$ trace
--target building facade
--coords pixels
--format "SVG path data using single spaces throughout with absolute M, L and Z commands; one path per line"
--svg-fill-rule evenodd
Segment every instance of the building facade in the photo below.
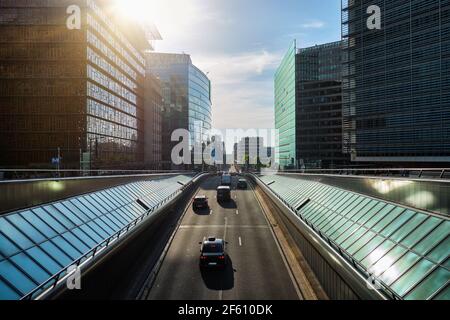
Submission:
M 145 83 L 145 98 L 144 117 L 145 121 L 144 134 L 145 132 L 144 141 L 145 145 L 144 150 L 145 169 L 150 170 L 157 170 L 162 169 L 162 114 L 163 102 L 161 84 L 159 80 L 150 74 L 147 73 Z
M 147 55 L 147 67 L 148 73 L 158 77 L 161 82 L 163 99 L 163 123 L 162 127 L 163 155 L 163 163 L 166 168 L 172 168 L 171 154 L 173 147 L 179 142 L 172 142 L 171 137 L 173 132 L 178 129 L 184 129 L 189 131 L 190 135 L 190 145 L 192 149 L 196 143 L 207 143 L 212 124 L 211 84 L 206 74 L 194 65 L 189 55 L 183 54 L 156 53 L 152 52 Z
M 296 64 L 296 42 L 294 41 L 288 50 L 275 74 L 274 82 L 275 86 L 275 128 L 277 131 L 277 137 L 278 153 L 277 157 L 280 167 L 285 168 L 293 168 L 297 166 L 296 145 Z
M 141 51 L 150 47 L 143 33 L 137 28 L 119 28 L 115 18 L 107 9 L 108 1 L 78 0 L 44 1 L 37 6 L 28 1 L 0 1 L 0 123 L 1 147 L 0 163 L 1 167 L 28 168 L 51 167 L 51 161 L 60 152 L 60 167 L 65 168 L 93 168 L 134 167 L 141 166 L 144 160 L 143 135 L 143 123 L 145 60 Z M 80 9 L 80 28 L 68 28 L 68 7 L 75 5 Z M 134 30 L 132 35 L 122 33 L 124 29 Z
M 342 0 L 342 33 L 345 46 L 344 64 L 345 68 L 343 100 L 344 110 L 344 141 L 345 151 L 352 155 L 352 160 L 364 162 L 370 161 L 385 165 L 438 165 L 450 162 L 450 2 L 441 0 L 428 1 L 408 0 L 400 1 Z M 381 10 L 381 29 L 369 29 L 366 22 L 370 15 L 365 13 L 370 5 L 377 5 Z
M 332 168 L 341 167 L 349 164 L 350 157 L 344 154 L 342 149 L 342 46 L 340 41 L 297 50 L 296 61 L 296 102 L 297 106 L 296 121 L 296 152 L 300 166 L 307 169 L 314 168 Z
M 349 157 L 344 154 L 342 148 L 342 46 L 340 41 L 308 48 L 298 49 L 294 40 L 282 61 L 275 75 L 275 126 L 279 134 L 278 148 L 280 167 L 284 169 L 303 168 L 321 168 L 342 167 L 348 163 Z

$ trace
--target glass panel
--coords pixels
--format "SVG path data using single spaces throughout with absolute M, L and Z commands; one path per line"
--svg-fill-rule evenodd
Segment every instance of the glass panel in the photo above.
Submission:
M 13 224 L 24 234 L 29 238 L 36 243 L 39 243 L 44 241 L 47 239 L 29 223 L 23 218 L 19 215 L 18 214 L 15 214 L 7 216 L 7 220 Z
M 388 214 L 372 228 L 374 232 L 380 233 L 384 228 L 395 220 L 399 215 L 405 211 L 405 209 L 403 208 L 398 207 L 396 208 Z
M 126 218 L 127 224 L 129 223 L 137 217 L 134 216 L 130 213 L 125 210 L 123 210 L 122 208 L 117 210 L 118 214 L 120 214 L 125 220 Z
M 399 279 L 392 285 L 392 289 L 401 296 L 403 296 L 410 289 L 422 279 L 435 265 L 427 260 L 423 259 Z
M 441 300 L 446 301 L 450 300 L 450 287 L 448 284 L 447 287 L 434 298 L 433 300 Z
M 386 237 L 389 237 L 398 229 L 412 217 L 415 213 L 412 211 L 408 210 L 403 213 L 383 230 L 380 233 Z
M 95 220 L 95 223 L 99 225 L 108 235 L 105 238 L 105 239 L 114 234 L 114 231 L 99 218 Z
M 20 249 L 14 244 L 5 237 L 0 233 L 0 252 L 6 257 L 12 256 L 14 254 L 20 251 Z
M 333 240 L 335 240 L 346 231 L 354 224 L 352 221 L 346 221 L 345 224 L 340 227 L 337 231 L 333 233 L 330 237 Z
M 94 230 L 102 238 L 101 241 L 102 241 L 109 237 L 109 236 L 106 231 L 102 228 L 96 222 L 92 221 L 88 223 L 88 226 Z
M 117 221 L 120 223 L 119 227 L 122 228 L 126 225 L 128 224 L 128 220 L 127 222 L 122 215 L 117 212 L 111 212 L 110 215 L 113 216 L 116 220 Z
M 62 235 L 63 238 L 81 253 L 84 254 L 88 251 L 89 251 L 89 248 L 70 232 L 67 232 Z
M 366 227 L 371 229 L 385 217 L 390 214 L 395 207 L 389 204 L 386 206 L 380 211 L 376 214 L 371 217 L 373 218 L 368 219 L 364 224 Z
M 60 203 L 55 203 L 53 206 L 60 212 L 68 219 L 73 223 L 76 225 L 80 225 L 84 222 L 79 218 L 72 212 L 66 207 Z
M 407 251 L 408 250 L 403 247 L 399 246 L 396 246 L 395 248 L 390 251 L 374 265 L 371 269 L 377 277 L 379 276 L 395 263 L 400 257 L 404 255 Z M 392 272 L 395 273 L 395 270 Z
M 44 270 L 25 254 L 23 253 L 19 253 L 19 254 L 11 258 L 11 260 L 29 275 L 35 282 L 39 283 L 39 284 L 44 282 L 49 279 L 51 275 L 46 271 Z
M 59 222 L 67 228 L 65 229 L 70 229 L 75 227 L 75 224 L 71 221 L 62 213 L 58 210 L 52 205 L 49 206 L 44 207 L 44 209 L 48 212 Z
M 33 212 L 29 211 L 26 211 L 19 214 L 26 219 L 30 224 L 41 232 L 45 237 L 50 238 L 54 236 L 56 236 L 57 233 L 47 224 L 36 216 Z
M 115 222 L 113 218 L 109 215 L 106 215 L 99 218 L 106 224 L 115 232 L 116 232 L 120 229 L 118 225 Z
M 21 297 L 21 295 L 20 295 L 8 285 L 0 279 L 0 300 L 7 300 L 11 301 L 12 300 L 19 300 Z
M 103 203 L 99 202 L 91 196 L 85 196 L 86 201 L 90 203 L 89 209 L 95 211 L 98 216 L 101 216 L 108 212 L 108 211 Z
M 343 241 L 344 241 L 357 230 L 360 226 L 356 224 L 353 224 L 350 228 L 340 235 L 335 241 L 338 245 L 341 245 Z
M 89 247 L 89 249 L 93 248 L 96 244 L 96 242 L 84 232 L 79 228 L 75 228 L 77 229 L 72 230 L 72 234 L 73 232 L 77 237 L 78 238 Z
M 59 236 L 52 239 L 52 242 L 56 245 L 62 250 L 70 257 L 74 260 L 78 259 L 81 255 L 81 253 L 77 250 L 65 240 L 60 236 Z
M 445 283 L 449 281 L 450 277 L 450 272 L 443 268 L 439 268 L 434 270 L 432 274 L 425 279 L 422 283 L 411 292 L 405 296 L 405 300 L 425 300 L 429 298 L 435 294 Z
M 403 240 L 402 241 L 402 245 L 403 244 L 409 248 L 411 248 L 433 229 L 435 229 L 438 224 L 442 222 L 443 221 L 439 219 L 434 217 L 429 217 L 424 223 L 411 233 L 408 237 Z
M 360 249 L 354 256 L 356 260 L 360 261 L 362 260 L 380 245 L 380 244 L 386 239 L 380 236 L 376 236 L 376 237 L 372 239 L 369 243 Z
M 85 234 L 91 238 L 92 238 L 95 243 L 96 244 L 101 243 L 103 239 L 101 236 L 90 227 L 87 225 L 82 225 L 84 226 L 80 226 L 80 228 Z
M 369 211 L 367 210 L 371 209 L 366 206 L 372 201 L 368 198 L 366 198 L 359 204 L 353 209 L 347 213 L 346 217 L 349 218 L 353 217 L 356 214 L 362 211 Z
M 110 202 L 106 200 L 105 199 L 100 193 L 98 194 L 92 194 L 91 197 L 105 208 L 108 212 L 114 209 L 115 206 L 112 206 Z
M 360 228 L 346 240 L 343 242 L 341 246 L 346 250 L 358 239 L 368 230 L 362 227 Z
M 358 213 L 352 217 L 352 220 L 362 224 L 368 220 L 375 214 L 383 209 L 386 205 L 386 203 L 384 203 L 374 200 L 372 200 L 372 202 L 368 207 L 370 206 L 372 208 L 367 211 L 363 210 L 362 210 Z
M 84 197 L 81 197 L 77 199 L 90 211 L 94 213 L 97 217 L 102 215 L 102 212 L 101 212 L 94 206 Z
M 390 285 L 400 276 L 407 270 L 413 266 L 420 258 L 419 256 L 411 252 L 407 252 L 403 257 L 387 270 L 382 274 L 381 279 L 388 285 Z
M 450 226 L 450 222 L 446 221 L 445 221 L 417 245 L 414 247 L 414 251 L 418 252 L 419 254 L 424 255 L 430 251 L 432 249 L 446 237 L 448 236 L 448 234 Z
M 91 220 L 91 218 L 83 212 L 71 202 L 69 201 L 65 201 L 61 203 L 63 205 L 77 216 L 84 223 L 90 220 Z
M 357 251 L 368 243 L 375 235 L 376 234 L 370 231 L 368 229 L 365 234 L 347 250 L 351 255 L 354 255 Z
M 0 231 L 18 246 L 23 249 L 25 250 L 33 246 L 33 243 L 27 238 L 18 230 L 7 221 L 3 218 L 0 218 Z
M 35 283 L 20 271 L 12 264 L 7 260 L 3 260 L 5 261 L 0 262 L 0 276 L 2 277 L 10 283 L 14 285 L 16 289 L 17 289 L 24 295 L 30 292 L 35 288 L 37 284 Z
M 74 199 L 70 201 L 75 206 L 82 212 L 87 216 L 88 216 L 90 220 L 96 219 L 97 215 L 87 207 L 80 201 L 78 199 Z M 89 206 L 89 203 L 88 204 Z
M 431 260 L 439 264 L 446 260 L 448 257 L 450 253 L 450 237 L 447 237 L 446 240 L 445 240 L 429 253 L 427 256 Z
M 63 252 L 51 242 L 47 241 L 40 246 L 45 252 L 62 266 L 68 266 L 72 261 L 72 260 L 68 255 Z
M 417 214 L 409 221 L 393 234 L 390 238 L 394 241 L 399 242 L 409 235 L 412 231 L 422 223 L 424 222 L 427 216 L 423 214 Z
M 58 233 L 66 232 L 66 228 L 60 223 L 53 218 L 49 213 L 45 211 L 41 208 L 37 208 L 32 211 L 41 219 L 46 223 Z
M 57 273 L 62 270 L 62 265 L 59 264 L 43 251 L 39 248 L 38 247 L 34 247 L 30 249 L 27 252 L 31 257 L 37 261 L 49 271 L 52 275 Z
M 111 209 L 112 210 L 116 209 L 122 205 L 116 198 L 115 196 L 111 196 L 109 193 L 105 192 L 101 192 L 96 195 L 104 201 L 104 202 L 108 204 Z
M 377 248 L 365 258 L 362 262 L 363 266 L 367 268 L 368 269 L 377 262 L 388 252 L 394 248 L 395 244 L 394 242 L 387 240 L 384 242 Z

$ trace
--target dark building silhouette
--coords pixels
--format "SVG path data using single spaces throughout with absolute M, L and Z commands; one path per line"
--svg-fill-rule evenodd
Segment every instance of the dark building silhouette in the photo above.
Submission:
M 344 141 L 345 151 L 349 153 L 354 161 L 369 162 L 377 162 L 379 166 L 435 166 L 449 165 L 450 156 L 450 1 L 406 0 L 398 1 L 342 0 L 342 33 L 345 45 L 343 98 L 344 118 Z M 381 10 L 381 30 L 367 28 L 367 21 L 370 15 L 366 13 L 370 5 L 377 5 Z
M 77 0 L 39 1 L 39 7 L 30 0 L 0 1 L 0 150 L 0 167 L 29 168 L 51 167 L 51 159 L 56 157 L 59 148 L 62 156 L 61 168 L 121 168 L 142 166 L 144 159 L 143 124 L 145 61 L 141 51 L 150 48 L 142 30 L 131 23 L 120 20 L 110 10 L 109 1 Z M 78 5 L 81 10 L 81 29 L 70 30 L 65 23 L 69 16 L 66 12 L 69 5 Z
M 349 156 L 344 154 L 342 149 L 342 50 L 341 41 L 302 49 L 298 49 L 296 57 L 296 102 L 297 106 L 296 121 L 296 133 L 297 149 L 296 153 L 299 160 L 299 165 L 308 168 L 332 168 L 346 166 L 349 162 Z

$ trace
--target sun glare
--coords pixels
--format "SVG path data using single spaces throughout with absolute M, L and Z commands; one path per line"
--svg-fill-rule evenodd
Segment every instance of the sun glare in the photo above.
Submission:
M 128 17 L 142 23 L 154 23 L 164 36 L 186 27 L 194 16 L 196 11 L 192 1 L 180 0 L 115 0 L 115 5 L 118 10 Z

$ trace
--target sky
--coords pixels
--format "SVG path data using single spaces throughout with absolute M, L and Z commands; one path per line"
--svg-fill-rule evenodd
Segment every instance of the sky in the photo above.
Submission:
M 186 53 L 190 54 L 194 64 L 207 74 L 212 82 L 213 116 L 213 128 L 224 129 L 274 128 L 274 88 L 273 80 L 274 74 L 284 54 L 292 41 L 296 38 L 298 47 L 305 47 L 340 40 L 340 0 L 322 0 L 318 1 L 302 0 L 118 0 L 122 5 L 124 10 L 142 19 L 153 20 L 164 39 L 156 44 L 156 52 Z

